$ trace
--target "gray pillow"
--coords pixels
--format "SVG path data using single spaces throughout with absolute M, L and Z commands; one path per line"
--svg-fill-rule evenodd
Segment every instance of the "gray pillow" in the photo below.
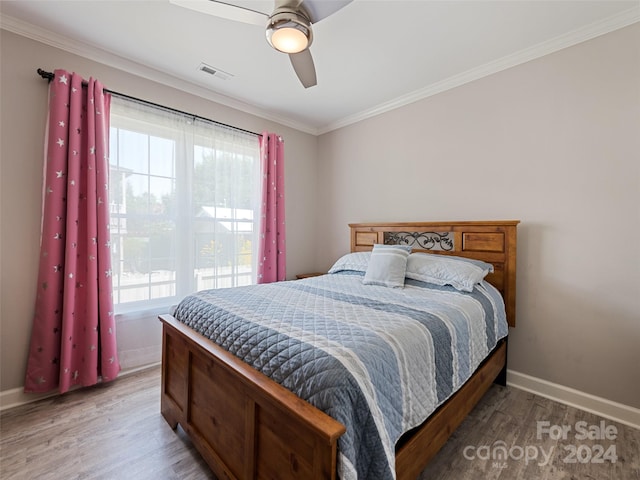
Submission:
M 389 245 L 375 244 L 373 248 L 367 269 L 363 280 L 363 284 L 370 285 L 378 285 L 397 288 L 404 288 L 405 274 L 407 263 L 407 259 L 411 251 L 411 247 L 403 245 Z
M 336 261 L 333 266 L 329 269 L 328 273 L 336 273 L 344 271 L 351 271 L 366 272 L 371 254 L 371 252 L 357 252 L 346 254 Z
M 476 284 L 481 282 L 488 273 L 493 272 L 494 268 L 491 264 L 477 260 L 453 256 L 442 255 L 423 253 L 414 253 L 408 258 L 406 268 L 406 277 L 412 279 L 440 285 L 450 285 L 458 290 L 466 292 L 471 292 Z

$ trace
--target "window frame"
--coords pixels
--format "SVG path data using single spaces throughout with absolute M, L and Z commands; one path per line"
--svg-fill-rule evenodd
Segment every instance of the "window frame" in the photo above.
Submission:
M 172 191 L 176 199 L 176 212 L 174 216 L 165 214 L 164 219 L 174 224 L 172 243 L 175 250 L 173 277 L 167 282 L 176 294 L 168 296 L 152 298 L 152 287 L 158 284 L 149 277 L 138 286 L 146 286 L 148 299 L 120 303 L 122 288 L 121 278 L 124 271 L 122 267 L 125 262 L 121 244 L 113 247 L 121 250 L 116 254 L 118 265 L 114 265 L 113 292 L 114 309 L 117 315 L 170 308 L 186 295 L 198 289 L 196 269 L 198 262 L 196 247 L 195 225 L 204 220 L 198 219 L 194 207 L 193 190 L 194 177 L 196 165 L 194 160 L 196 148 L 209 149 L 207 137 L 196 131 L 186 135 L 169 126 L 159 125 L 154 122 L 139 118 L 133 118 L 114 109 L 112 104 L 111 115 L 110 134 L 123 130 L 146 136 L 148 146 L 152 136 L 173 141 L 173 182 Z M 257 207 L 260 196 L 257 190 L 254 195 L 252 256 L 249 283 L 256 283 L 257 265 L 256 261 L 258 225 L 259 218 Z M 111 152 L 109 165 L 111 173 L 122 170 L 120 160 L 120 137 L 115 140 L 116 152 Z M 115 235 L 119 238 L 118 219 L 124 218 L 126 222 L 129 218 L 126 213 L 117 212 L 112 218 L 111 224 L 116 230 L 111 231 L 112 243 Z M 259 178 L 260 158 L 259 142 L 256 138 L 253 172 Z M 150 149 L 147 145 L 147 181 L 153 177 L 160 177 L 151 173 L 150 164 L 152 160 Z M 235 272 L 238 266 L 237 258 L 232 264 Z M 178 151 L 184 153 L 184 160 L 180 160 Z M 239 224 L 236 220 L 230 220 L 235 227 Z M 243 153 L 231 151 L 231 156 Z M 260 183 L 256 181 L 255 188 L 260 189 Z M 117 203 L 112 209 L 118 210 Z M 123 105 L 128 101 L 122 98 Z M 152 215 L 150 218 L 163 218 Z M 166 113 L 159 111 L 159 116 Z M 234 287 L 238 281 L 233 280 Z M 110 205 L 114 205 L 110 197 Z M 124 189 L 121 194 L 126 195 Z

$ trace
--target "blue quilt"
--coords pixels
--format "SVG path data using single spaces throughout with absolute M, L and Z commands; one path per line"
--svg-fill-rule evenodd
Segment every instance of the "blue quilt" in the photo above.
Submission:
M 176 308 L 174 316 L 343 424 L 347 432 L 339 439 L 338 476 L 344 479 L 395 479 L 395 444 L 402 434 L 419 425 L 464 383 L 508 330 L 502 298 L 496 289 L 484 281 L 470 293 L 463 293 L 451 288 L 408 280 L 404 288 L 398 289 L 362 284 L 362 273 L 345 272 L 294 281 L 203 291 L 185 298 Z

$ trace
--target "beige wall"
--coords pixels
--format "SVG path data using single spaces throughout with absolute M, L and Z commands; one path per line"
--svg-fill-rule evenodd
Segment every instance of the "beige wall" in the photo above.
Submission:
M 0 392 L 23 386 L 37 277 L 43 160 L 43 139 L 47 105 L 47 83 L 36 74 L 37 67 L 52 70 L 62 68 L 98 78 L 110 89 L 193 113 L 255 132 L 266 130 L 281 134 L 285 140 L 286 172 L 288 263 L 289 276 L 315 269 L 315 236 L 309 233 L 315 229 L 317 137 L 209 101 L 45 45 L 2 30 L 0 42 L 0 114 L 0 178 L 0 251 L 1 273 L 0 328 Z
M 335 258 L 349 250 L 347 223 L 373 221 L 519 219 L 517 328 L 510 330 L 509 369 L 635 407 L 640 407 L 640 70 L 640 23 L 319 137 L 319 232 L 332 232 L 320 237 L 318 267 L 328 268 Z

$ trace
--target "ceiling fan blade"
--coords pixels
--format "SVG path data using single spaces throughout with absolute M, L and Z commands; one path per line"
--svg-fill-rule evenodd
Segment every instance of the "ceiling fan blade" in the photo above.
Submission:
M 295 71 L 303 86 L 307 88 L 317 85 L 317 80 L 315 68 L 312 56 L 310 50 L 307 49 L 301 52 L 289 55 L 290 60 Z
M 333 14 L 353 1 L 354 0 L 303 0 L 301 3 L 302 8 L 308 13 L 311 24 L 316 23 L 325 18 Z
M 256 25 L 265 26 L 267 20 L 269 15 L 258 11 L 229 3 L 213 0 L 169 0 L 170 3 L 186 8 L 210 15 L 230 20 Z

